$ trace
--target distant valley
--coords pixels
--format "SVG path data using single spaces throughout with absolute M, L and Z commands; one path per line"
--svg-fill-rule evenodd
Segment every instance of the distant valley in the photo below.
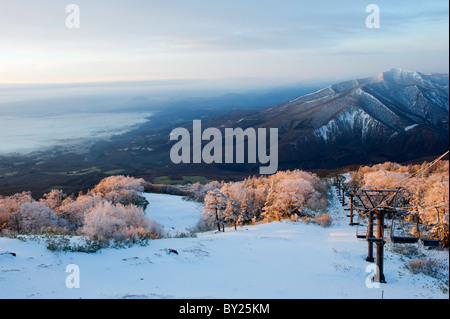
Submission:
M 0 104 L 0 116 L 5 124 L 0 128 L 3 140 L 0 144 L 0 195 L 7 195 L 29 190 L 37 197 L 53 188 L 59 188 L 70 194 L 89 189 L 103 178 L 110 175 L 121 174 L 144 177 L 155 182 L 174 183 L 185 182 L 208 181 L 204 173 L 197 175 L 178 173 L 168 168 L 170 160 L 165 150 L 171 128 L 196 119 L 227 115 L 242 110 L 257 110 L 316 90 L 321 87 L 321 83 L 316 83 L 255 90 L 242 93 L 231 93 L 198 97 L 186 97 L 173 92 L 173 96 L 162 100 L 140 95 L 131 98 L 121 97 L 63 97 L 11 102 Z M 209 178 L 218 178 L 213 169 Z M 243 175 L 239 174 L 227 177 L 232 179 Z

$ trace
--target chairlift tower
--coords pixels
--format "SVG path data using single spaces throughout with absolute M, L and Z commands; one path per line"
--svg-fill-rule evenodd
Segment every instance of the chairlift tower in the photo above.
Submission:
M 385 217 L 390 216 L 395 209 L 397 196 L 401 188 L 397 188 L 396 190 L 359 190 L 355 195 L 359 200 L 365 211 L 368 212 L 368 224 L 366 234 L 366 239 L 368 243 L 368 255 L 366 260 L 370 262 L 374 262 L 373 249 L 373 244 L 376 243 L 376 264 L 377 266 L 374 278 L 374 282 L 386 283 L 384 272 L 384 246 L 386 242 L 384 240 Z M 376 219 L 376 233 L 374 236 L 374 222 Z
M 355 195 L 358 189 L 358 187 L 345 185 L 344 188 L 344 194 L 348 196 L 349 198 L 349 208 L 344 208 L 345 211 L 349 211 L 349 214 L 346 216 L 350 218 L 349 225 L 351 226 L 355 226 L 360 224 L 358 223 L 353 221 L 354 216 L 355 204 Z

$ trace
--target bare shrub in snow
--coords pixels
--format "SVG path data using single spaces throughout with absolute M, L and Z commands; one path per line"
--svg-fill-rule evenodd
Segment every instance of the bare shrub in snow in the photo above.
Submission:
M 8 197 L 0 197 L 0 231 L 5 232 L 21 233 L 62 232 L 79 232 L 101 242 L 105 243 L 111 240 L 119 242 L 124 241 L 134 242 L 141 239 L 158 237 L 162 236 L 162 230 L 160 226 L 146 217 L 142 208 L 135 205 L 142 205 L 145 198 L 140 194 L 144 189 L 145 182 L 141 179 L 137 179 L 123 176 L 112 176 L 102 180 L 99 184 L 86 194 L 80 194 L 76 199 L 65 194 L 60 190 L 53 190 L 46 194 L 38 202 L 33 199 L 30 192 L 19 193 Z
M 140 194 L 144 191 L 145 181 L 142 179 L 138 179 L 130 177 L 126 177 L 122 175 L 112 176 L 105 178 L 90 191 L 90 193 L 100 195 L 108 201 L 112 203 L 119 203 L 124 205 L 133 204 L 137 205 L 142 203 L 144 199 Z
M 56 211 L 58 210 L 66 196 L 62 190 L 53 189 L 48 193 L 43 195 L 43 197 L 38 201 L 45 204 L 53 210 Z
M 311 221 L 311 217 L 309 216 L 304 216 L 302 217 L 301 218 L 302 222 L 309 224 Z
M 125 206 L 119 203 L 115 204 L 106 201 L 97 204 L 85 214 L 84 223 L 82 228 L 82 232 L 92 238 L 106 244 L 112 241 L 117 242 L 136 242 L 142 239 L 151 238 L 156 238 L 162 236 L 162 231 L 161 227 L 151 220 L 146 217 L 142 209 L 134 205 Z
M 315 216 L 314 221 L 319 225 L 323 227 L 328 227 L 331 225 L 332 221 L 331 217 L 329 214 L 325 214 L 319 214 Z
M 42 232 L 50 228 L 54 230 L 64 228 L 66 224 L 58 218 L 56 214 L 47 204 L 35 201 L 29 192 L 23 192 L 8 197 L 0 198 L 0 222 L 1 230 L 6 232 L 23 233 Z
M 69 197 L 64 200 L 61 204 L 59 208 L 59 213 L 60 217 L 65 219 L 68 223 L 68 229 L 71 231 L 76 231 L 83 226 L 84 218 L 85 213 L 87 212 L 95 206 L 106 201 L 102 196 L 94 194 L 88 193 L 88 194 L 77 196 L 79 197 L 75 200 Z
M 422 273 L 427 275 L 431 275 L 435 273 L 436 271 L 436 263 L 430 260 L 416 258 L 409 261 L 409 267 L 410 271 L 414 274 Z
M 13 231 L 20 232 L 20 218 L 19 214 L 20 208 L 24 203 L 33 201 L 33 199 L 30 192 L 23 192 L 19 193 L 6 197 L 0 197 L 0 230 L 5 231 Z
M 2 231 L 19 233 L 40 232 L 50 228 L 57 228 L 63 226 L 58 220 L 56 213 L 47 205 L 44 203 L 36 202 L 31 196 L 31 192 L 21 192 L 8 197 L 0 198 L 0 226 Z
M 56 213 L 52 210 L 46 204 L 34 201 L 30 202 L 27 202 L 21 205 L 19 212 L 19 218 L 20 232 L 25 233 L 37 233 L 45 231 L 49 229 L 57 229 L 61 226 L 65 226 L 60 224 Z

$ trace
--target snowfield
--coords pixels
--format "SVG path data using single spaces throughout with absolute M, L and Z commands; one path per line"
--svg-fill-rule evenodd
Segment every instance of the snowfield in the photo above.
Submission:
M 189 233 L 190 229 L 195 226 L 199 222 L 203 205 L 193 201 L 187 201 L 181 196 L 177 196 L 166 194 L 162 194 L 144 193 L 144 196 L 150 203 L 146 210 L 146 215 L 150 218 L 158 222 L 162 226 L 165 233 L 172 238 L 183 233 Z
M 406 267 L 408 258 L 398 253 L 393 253 L 388 244 L 385 253 L 385 273 L 387 284 L 381 284 L 379 288 L 367 288 L 374 285 L 367 279 L 373 272 L 366 260 L 367 244 L 356 239 L 354 227 L 349 226 L 344 210 L 335 197 L 329 208 L 334 223 L 327 229 L 314 224 L 298 223 L 287 221 L 241 227 L 236 231 L 228 227 L 224 233 L 215 231 L 200 233 L 196 237 L 180 238 L 167 238 L 150 241 L 147 246 L 136 245 L 130 248 L 117 249 L 113 248 L 103 249 L 95 253 L 55 253 L 46 249 L 44 241 L 11 239 L 0 236 L 0 251 L 10 251 L 16 253 L 15 257 L 9 254 L 0 254 L 0 298 L 189 298 L 314 299 L 362 298 L 367 299 L 392 298 L 448 298 L 448 251 L 423 251 L 446 266 L 447 283 L 423 274 L 414 274 Z M 184 201 L 181 197 L 161 194 L 146 194 L 150 204 L 147 210 L 148 216 L 161 223 L 169 234 L 175 235 L 196 224 L 201 214 L 201 206 L 194 202 Z M 80 273 L 80 288 L 66 288 L 66 278 L 72 274 L 65 269 L 70 264 L 78 265 Z M 176 250 L 178 254 L 169 250 Z

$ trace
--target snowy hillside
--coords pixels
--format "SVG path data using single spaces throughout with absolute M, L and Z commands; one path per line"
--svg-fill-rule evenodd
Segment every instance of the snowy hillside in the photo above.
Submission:
M 418 72 L 399 69 L 393 69 L 370 78 L 356 80 L 339 83 L 317 92 L 291 101 L 279 107 L 293 114 L 299 113 L 309 118 L 301 120 L 305 123 L 311 122 L 319 130 L 330 125 L 340 117 L 339 126 L 342 134 L 348 131 L 352 134 L 364 137 L 364 133 L 358 133 L 362 130 L 367 132 L 367 127 L 360 125 L 355 125 L 355 112 L 365 118 L 370 118 L 374 126 L 370 135 L 382 137 L 382 131 L 380 127 L 380 122 L 387 129 L 393 132 L 402 132 L 406 126 L 419 125 L 436 131 L 448 129 L 448 110 L 449 106 L 448 75 L 430 74 L 426 75 Z M 346 118 L 345 122 L 341 118 Z
M 285 103 L 261 110 L 256 113 L 240 114 L 223 119 L 216 120 L 206 125 L 218 127 L 276 127 L 279 131 L 279 168 L 299 167 L 303 169 L 332 169 L 354 164 L 383 162 L 387 161 L 404 162 L 426 156 L 433 156 L 448 151 L 449 139 L 449 74 L 432 74 L 400 69 L 393 69 L 371 77 L 352 80 L 334 84 L 310 94 L 295 98 Z
M 334 198 L 329 208 L 334 223 L 327 229 L 314 224 L 283 222 L 261 224 L 234 229 L 229 228 L 223 233 L 212 232 L 200 233 L 196 237 L 184 238 L 167 238 L 150 241 L 148 245 L 121 249 L 107 248 L 94 253 L 53 253 L 46 249 L 43 240 L 0 238 L 0 252 L 11 251 L 17 255 L 0 254 L 0 298 L 212 298 L 267 298 L 271 299 L 324 298 L 395 298 L 448 298 L 448 251 L 422 251 L 438 260 L 445 269 L 447 283 L 422 274 L 414 274 L 406 267 L 408 257 L 391 251 L 388 245 L 385 254 L 385 273 L 387 284 L 381 284 L 381 288 L 370 288 L 371 282 L 367 279 L 374 271 L 364 259 L 367 252 L 366 243 L 355 239 L 355 229 L 350 226 L 340 203 Z M 147 214 L 164 225 L 166 229 L 179 230 L 194 225 L 201 212 L 201 208 L 198 204 L 167 195 L 147 194 L 147 198 L 155 205 L 147 210 Z M 80 288 L 66 288 L 66 267 L 70 264 L 78 265 L 80 272 Z

